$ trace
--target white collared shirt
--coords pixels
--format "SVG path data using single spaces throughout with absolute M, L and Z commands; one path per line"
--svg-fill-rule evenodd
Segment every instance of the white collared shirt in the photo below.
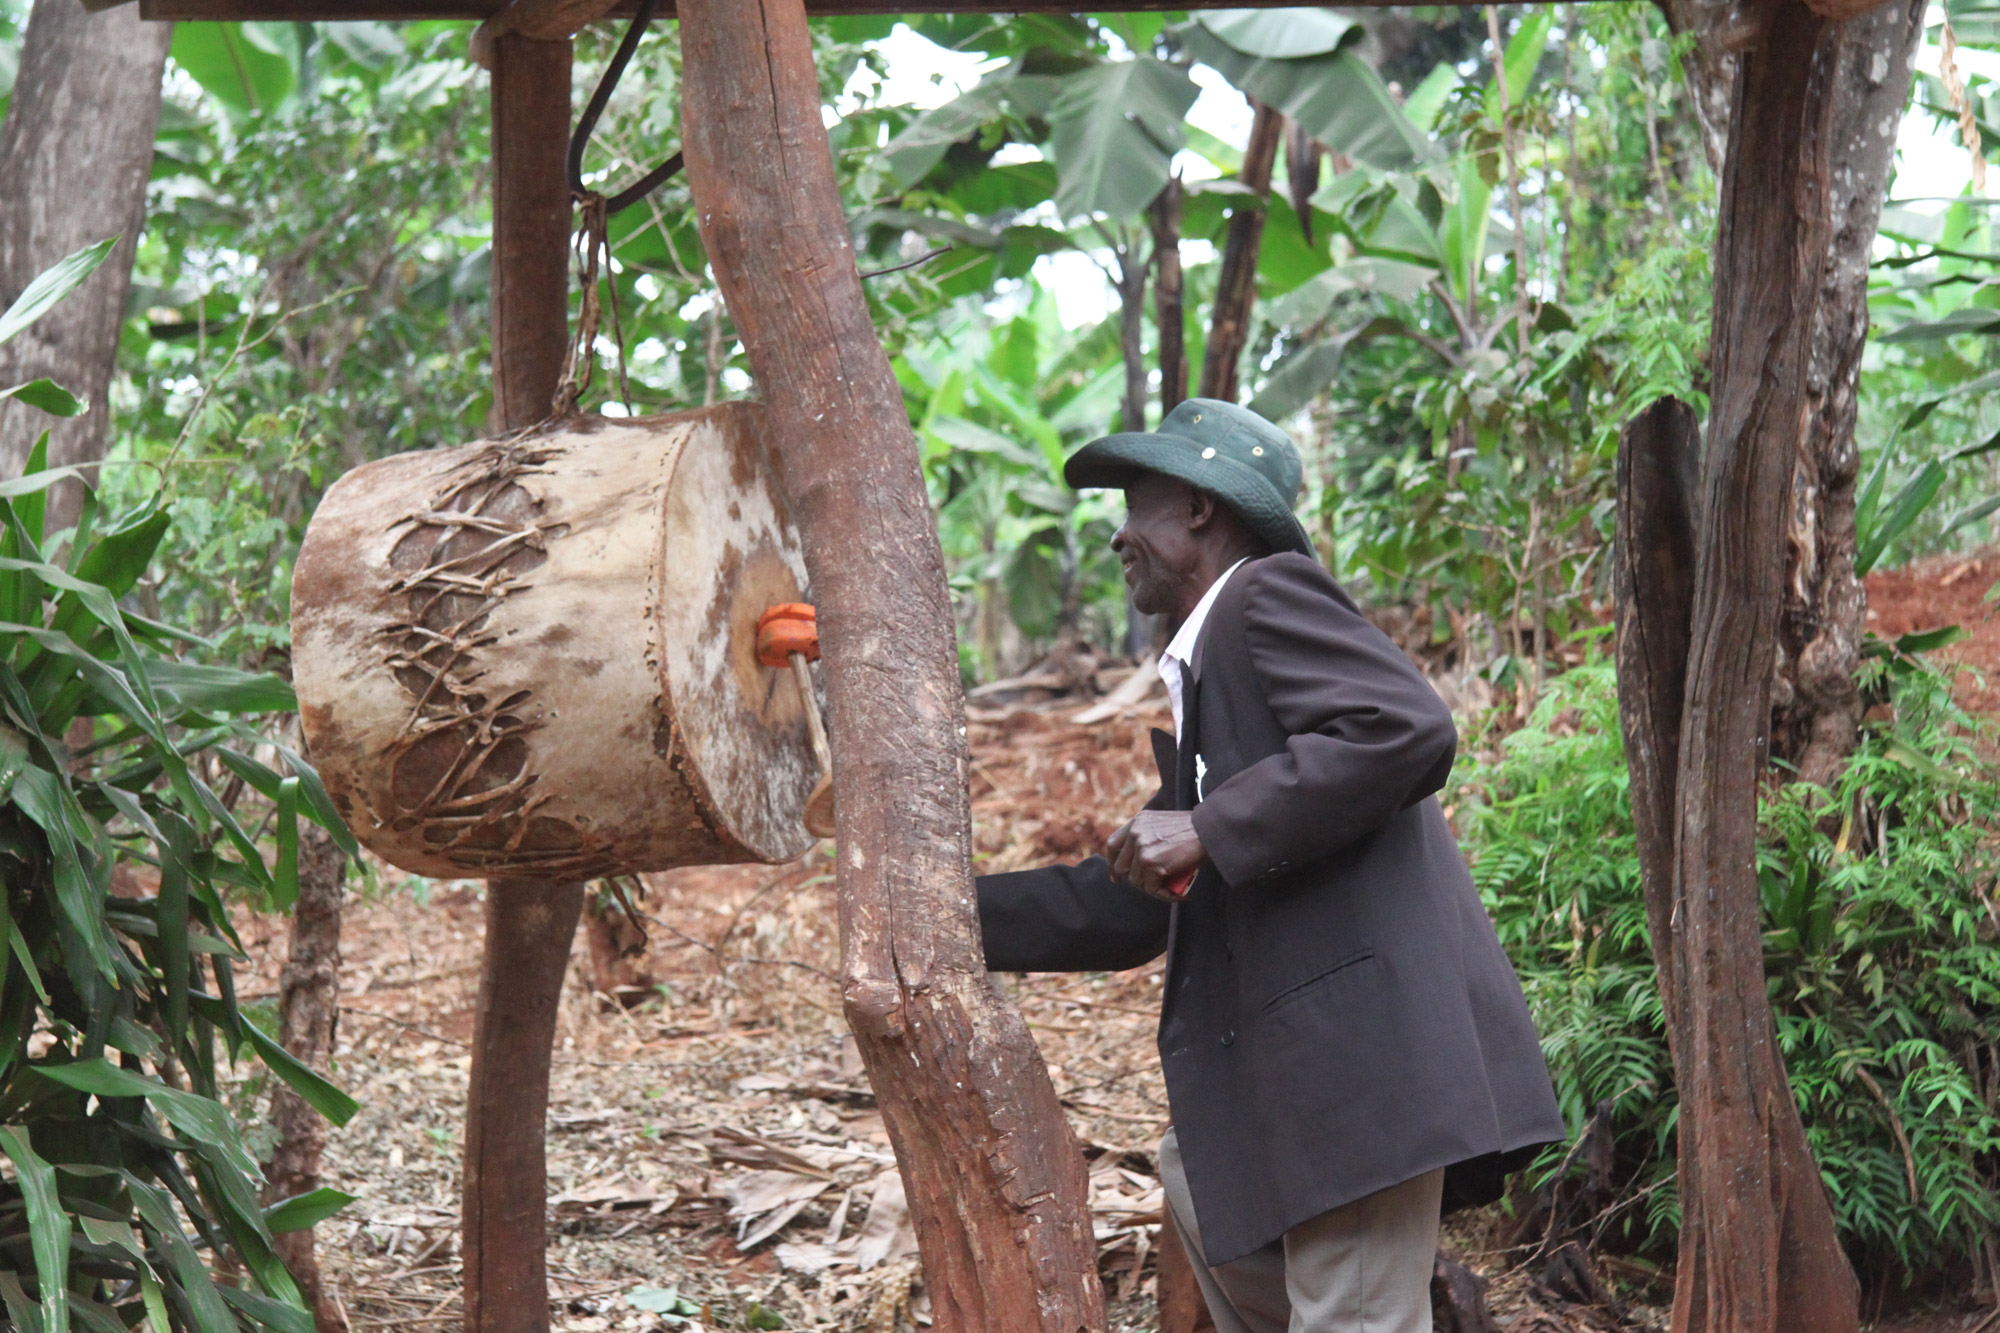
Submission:
M 1182 666 L 1192 672 L 1192 659 L 1205 620 L 1214 602 L 1231 576 L 1246 561 L 1248 557 L 1233 564 L 1212 583 L 1164 650 L 1158 665 L 1170 699 L 1177 741 L 1183 733 Z

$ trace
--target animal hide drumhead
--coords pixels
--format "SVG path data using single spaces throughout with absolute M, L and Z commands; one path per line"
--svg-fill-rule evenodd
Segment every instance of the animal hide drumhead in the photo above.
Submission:
M 755 661 L 757 617 L 772 603 L 808 600 L 803 560 L 757 404 L 733 403 L 696 412 L 627 419 L 576 417 L 496 440 L 387 458 L 354 469 L 328 491 L 311 523 L 293 576 L 294 679 L 310 755 L 356 836 L 391 864 L 430 876 L 519 876 L 564 881 L 698 864 L 793 860 L 811 844 L 802 815 L 818 774 L 794 677 Z

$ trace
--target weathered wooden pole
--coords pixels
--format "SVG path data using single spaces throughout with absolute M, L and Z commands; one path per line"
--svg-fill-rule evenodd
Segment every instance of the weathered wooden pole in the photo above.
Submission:
M 287 957 L 280 980 L 280 1042 L 296 1059 L 323 1071 L 330 1063 L 336 1026 L 340 966 L 339 949 L 346 858 L 328 834 L 315 826 L 302 827 L 298 853 L 298 897 L 294 907 Z M 265 1203 L 270 1204 L 319 1189 L 328 1121 L 285 1084 L 273 1087 L 269 1118 L 279 1137 L 266 1171 Z M 316 1256 L 313 1227 L 275 1235 L 273 1247 L 298 1285 L 312 1314 L 317 1333 L 349 1333 L 344 1310 L 323 1282 Z
M 549 1326 L 546 1291 L 545 1124 L 552 1042 L 561 987 L 583 899 L 583 884 L 495 878 L 487 884 L 484 950 L 468 1091 L 463 1173 L 462 1243 L 464 1327 L 468 1333 L 545 1333 Z M 492 290 L 494 400 L 491 425 L 498 432 L 530 426 L 548 415 L 568 342 L 567 247 L 571 212 L 564 167 L 570 119 L 571 43 L 509 36 L 494 43 L 491 84 L 494 187 Z
M 1772 681 L 1795 461 L 1811 411 L 1807 374 L 1829 231 L 1828 139 L 1839 43 L 1837 25 L 1796 0 L 1775 0 L 1757 12 L 1755 42 L 1739 56 L 1716 242 L 1711 414 L 1696 486 L 1692 413 L 1664 404 L 1627 429 L 1619 466 L 1620 696 L 1651 929 L 1679 1095 L 1681 1232 L 1674 1321 L 1676 1333 L 1849 1333 L 1857 1327 L 1857 1291 L 1784 1069 L 1766 988 L 1756 867 L 1759 789 L 1769 758 Z
M 494 41 L 491 80 L 493 191 L 492 254 L 493 427 L 502 432 L 532 425 L 548 417 L 568 345 L 568 245 L 572 210 L 564 167 L 569 140 L 571 41 L 538 41 L 509 34 Z
M 837 798 L 838 880 L 845 1003 L 907 1184 L 939 1333 L 1072 1333 L 1104 1326 L 1083 1164 L 1030 1032 L 985 972 L 972 892 L 963 702 L 942 556 L 906 408 L 868 314 L 834 174 L 803 0 L 681 0 L 685 152 L 702 236 L 760 386 L 803 540 L 822 636 Z

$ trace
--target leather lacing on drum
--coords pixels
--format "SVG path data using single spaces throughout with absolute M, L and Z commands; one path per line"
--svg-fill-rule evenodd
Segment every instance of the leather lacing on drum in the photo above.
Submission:
M 416 829 L 427 846 L 469 869 L 523 873 L 551 879 L 593 878 L 612 867 L 612 852 L 567 821 L 537 813 L 550 796 L 535 790 L 538 778 L 528 770 L 531 690 L 515 690 L 496 698 L 486 684 L 478 653 L 496 641 L 488 628 L 491 612 L 509 596 L 530 586 L 523 577 L 548 560 L 548 542 L 563 535 L 567 526 L 542 522 L 542 505 L 518 481 L 537 472 L 552 453 L 518 437 L 483 450 L 444 491 L 395 526 L 409 528 L 396 542 L 388 560 L 398 576 L 389 591 L 405 596 L 409 618 L 383 630 L 384 662 L 411 700 L 410 713 L 386 754 L 396 830 Z

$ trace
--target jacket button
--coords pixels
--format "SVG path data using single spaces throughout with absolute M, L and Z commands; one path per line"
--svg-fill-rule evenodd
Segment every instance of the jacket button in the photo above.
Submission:
M 1233 1029 L 1226 1029 L 1220 1039 L 1220 1044 L 1224 1047 L 1228 1047 L 1232 1046 L 1235 1039 L 1235 1034 Z

